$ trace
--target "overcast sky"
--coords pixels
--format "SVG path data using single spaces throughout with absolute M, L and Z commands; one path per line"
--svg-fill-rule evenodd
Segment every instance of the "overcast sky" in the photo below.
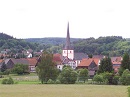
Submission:
M 69 20 L 70 28 L 70 36 L 73 38 L 86 38 L 93 37 L 97 38 L 101 36 L 123 36 L 123 38 L 130 38 L 130 0 L 0 0 L 0 32 L 2 32 L 17 38 L 33 38 L 54 37 L 66 37 L 67 28 L 67 24 Z

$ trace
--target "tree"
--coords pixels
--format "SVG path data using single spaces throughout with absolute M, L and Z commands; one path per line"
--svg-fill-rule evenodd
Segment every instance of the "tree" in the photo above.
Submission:
M 109 73 L 113 71 L 113 68 L 111 60 L 109 57 L 104 57 L 106 58 L 102 59 L 100 64 L 99 67 L 98 73 L 100 73 L 109 72 Z
M 123 70 L 128 69 L 130 70 L 130 58 L 128 54 L 129 53 L 125 53 L 123 57 L 123 59 L 121 63 L 121 67 Z
M 79 80 L 84 81 L 85 84 L 85 82 L 88 78 L 88 70 L 86 69 L 80 69 L 78 73 L 78 80 L 81 81 Z
M 58 78 L 59 79 L 61 83 L 66 84 L 74 84 L 76 82 L 77 78 L 77 72 L 75 71 L 70 67 L 64 67 L 60 74 Z
M 15 64 L 14 68 L 13 69 L 14 73 L 21 74 L 28 73 L 29 71 L 28 72 L 29 68 L 28 65 L 24 64 Z
M 37 72 L 39 79 L 43 85 L 44 81 L 46 84 L 49 79 L 56 80 L 56 79 L 58 75 L 58 71 L 56 67 L 55 66 L 55 62 L 53 62 L 53 54 L 49 53 L 51 52 L 44 51 L 41 56 L 40 61 L 37 66 Z
M 120 79 L 120 82 L 124 85 L 130 85 L 130 72 L 127 68 L 126 71 L 125 69 Z

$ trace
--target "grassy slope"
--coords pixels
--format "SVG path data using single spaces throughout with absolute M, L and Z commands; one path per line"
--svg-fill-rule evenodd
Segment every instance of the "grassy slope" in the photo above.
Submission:
M 13 85 L 0 85 L 0 97 L 128 97 L 127 90 L 127 86 L 119 86 L 97 85 L 75 85 L 77 84 L 73 85 L 50 85 L 42 84 L 44 85 L 36 84 L 30 84 L 32 85 L 26 84 L 17 84 Z

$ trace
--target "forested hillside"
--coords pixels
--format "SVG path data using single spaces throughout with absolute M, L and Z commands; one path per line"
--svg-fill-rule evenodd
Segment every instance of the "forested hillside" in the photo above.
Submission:
M 120 36 L 108 36 L 106 37 L 99 37 L 98 39 L 92 38 L 81 39 L 77 38 L 73 38 L 71 39 L 71 43 L 74 48 L 75 52 L 82 52 L 88 54 L 93 54 L 91 55 L 98 54 L 113 56 L 121 56 L 125 53 L 123 52 L 128 52 L 130 55 L 130 39 L 125 39 Z M 23 39 L 19 39 L 13 38 L 13 37 L 6 34 L 0 33 L 0 50 L 7 49 L 9 49 L 15 52 L 18 52 L 19 50 L 26 49 L 32 49 L 34 51 L 38 51 L 46 49 L 52 51 L 54 53 L 61 53 L 66 41 L 65 38 L 39 38 Z
M 0 49 L 1 51 L 5 49 L 9 49 L 15 52 L 16 52 L 23 49 L 30 49 L 30 48 L 35 50 L 37 46 L 35 46 L 39 44 L 36 44 L 28 42 L 24 41 L 26 40 L 21 39 L 17 39 L 12 37 L 12 36 L 2 33 L 0 33 Z
M 130 41 L 127 40 L 122 38 L 123 37 L 117 36 L 110 36 L 106 37 L 99 37 L 98 39 L 92 38 L 84 39 L 79 41 L 73 42 L 74 46 L 75 53 L 76 52 L 83 52 L 89 54 L 99 54 L 113 56 L 119 56 L 124 54 L 124 52 L 126 52 L 130 53 Z
M 46 45 L 50 44 L 48 45 L 56 45 L 65 44 L 66 38 L 60 38 L 54 37 L 56 38 L 52 37 L 47 37 L 49 38 L 32 38 L 24 39 L 28 42 L 30 42 L 37 43 Z M 80 40 L 82 38 L 71 38 L 71 42 Z

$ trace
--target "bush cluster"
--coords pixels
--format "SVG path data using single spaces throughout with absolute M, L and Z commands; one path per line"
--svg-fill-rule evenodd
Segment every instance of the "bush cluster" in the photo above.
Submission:
M 2 80 L 2 84 L 14 84 L 14 80 L 10 77 L 8 78 L 6 78 Z

